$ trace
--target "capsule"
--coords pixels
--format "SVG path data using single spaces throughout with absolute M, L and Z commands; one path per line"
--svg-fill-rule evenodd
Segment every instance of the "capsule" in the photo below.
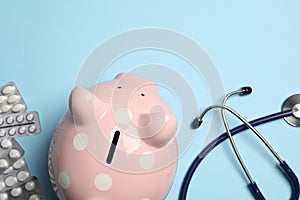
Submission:
M 9 96 L 9 97 L 7 101 L 9 104 L 13 104 L 18 102 L 19 101 L 21 97 L 18 95 L 13 95 Z
M 15 86 L 7 86 L 3 88 L 2 93 L 5 95 L 11 94 L 11 93 L 15 92 L 16 88 Z
M 13 107 L 10 105 L 3 105 L 0 110 L 2 114 L 3 113 L 6 113 Z
M 24 104 L 17 104 L 13 106 L 12 111 L 15 113 L 19 112 L 23 110 L 24 110 L 25 106 Z
M 6 102 L 7 98 L 6 96 L 0 96 L 0 104 L 5 103 Z

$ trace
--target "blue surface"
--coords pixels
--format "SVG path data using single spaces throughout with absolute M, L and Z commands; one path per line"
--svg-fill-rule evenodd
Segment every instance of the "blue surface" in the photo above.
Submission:
M 255 90 L 250 97 L 232 99 L 229 103 L 249 119 L 279 110 L 283 101 L 291 94 L 300 93 L 299 83 L 300 65 L 299 53 L 300 49 L 300 1 L 258 1 L 244 2 L 231 0 L 222 2 L 212 1 L 139 1 L 90 1 L 86 4 L 82 1 L 50 1 L 43 3 L 39 1 L 0 1 L 0 60 L 1 74 L 0 83 L 3 84 L 11 80 L 16 82 L 30 110 L 39 110 L 43 132 L 38 136 L 26 137 L 18 139 L 26 151 L 26 158 L 33 174 L 39 177 L 47 199 L 54 200 L 55 198 L 50 186 L 47 170 L 47 156 L 49 143 L 57 124 L 67 109 L 68 96 L 73 86 L 81 64 L 94 48 L 109 37 L 128 30 L 144 27 L 155 27 L 171 29 L 191 37 L 203 47 L 214 62 L 223 80 L 225 90 L 230 91 L 249 83 Z M 246 186 L 246 178 L 233 155 L 228 142 L 217 148 L 205 161 L 196 174 L 189 192 L 188 199 L 253 199 Z M 245 133 L 235 137 L 247 164 L 260 187 L 268 199 L 288 199 L 290 192 L 290 186 L 275 166 L 275 161 L 252 134 Z M 288 126 L 283 120 L 258 128 L 294 170 L 300 176 L 299 147 L 300 136 L 299 129 Z M 200 150 L 205 139 L 200 129 L 199 134 L 193 145 L 180 159 L 176 178 L 167 200 L 177 199 L 181 181 L 189 165 Z M 146 51 L 144 56 L 134 56 L 120 60 L 120 64 L 138 64 L 158 61 L 161 57 L 154 53 L 147 57 Z M 175 65 L 175 59 L 169 61 L 167 55 L 164 62 Z M 203 108 L 210 102 L 203 100 Z M 230 120 L 234 126 L 238 121 Z

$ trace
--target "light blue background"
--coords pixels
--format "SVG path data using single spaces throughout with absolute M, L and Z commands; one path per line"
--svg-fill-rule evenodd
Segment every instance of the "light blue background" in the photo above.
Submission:
M 235 1 L 231 0 L 225 1 L 145 1 L 136 0 L 126 1 L 43 1 L 29 1 L 0 1 L 0 83 L 3 84 L 12 80 L 16 82 L 31 110 L 36 110 L 40 113 L 43 132 L 38 136 L 26 137 L 18 139 L 26 151 L 26 157 L 33 175 L 38 176 L 47 199 L 56 199 L 51 189 L 47 172 L 47 153 L 51 137 L 57 125 L 67 108 L 68 96 L 73 86 L 81 64 L 94 48 L 109 37 L 128 30 L 144 27 L 157 27 L 175 30 L 192 38 L 203 47 L 214 62 L 223 80 L 225 90 L 230 91 L 238 88 L 242 85 L 250 84 L 254 89 L 253 96 L 242 98 L 235 98 L 229 103 L 249 119 L 279 110 L 283 101 L 291 94 L 300 93 L 299 83 L 300 65 L 299 53 L 300 49 L 300 1 Z M 228 144 L 223 143 L 207 158 L 194 177 L 189 193 L 188 199 L 253 199 L 246 186 L 246 180 Z M 288 199 L 291 188 L 276 166 L 274 160 L 250 132 L 235 137 L 248 166 L 268 199 Z M 259 127 L 263 134 L 296 172 L 300 176 L 299 145 L 300 138 L 299 129 L 288 126 L 283 120 Z M 166 200 L 177 199 L 181 182 L 189 165 L 202 147 L 205 132 L 200 131 L 192 147 L 180 159 L 176 180 Z M 140 63 L 159 62 L 162 57 L 156 54 L 147 57 L 147 52 L 142 56 L 131 57 Z M 164 59 L 167 64 L 176 66 L 175 60 Z M 125 58 L 124 65 L 132 62 Z M 203 108 L 210 103 L 203 101 Z M 231 124 L 239 124 L 234 120 L 230 120 Z

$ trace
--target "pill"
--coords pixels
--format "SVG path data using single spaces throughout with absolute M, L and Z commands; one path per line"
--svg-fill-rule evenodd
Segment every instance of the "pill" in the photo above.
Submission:
M 29 199 L 30 200 L 40 200 L 40 197 L 37 195 L 31 195 Z
M 25 109 L 25 105 L 23 104 L 17 104 L 13 106 L 12 111 L 15 113 L 19 112 Z
M 9 105 L 3 105 L 0 110 L 1 110 L 1 113 L 7 113 L 11 108 L 11 106 Z
M 30 133 L 34 133 L 36 129 L 37 128 L 33 125 L 29 127 L 28 130 Z
M 6 183 L 4 184 L 8 187 L 11 187 L 15 185 L 17 182 L 17 178 L 13 176 L 10 176 L 6 178 L 4 182 Z
M 34 119 L 34 115 L 31 113 L 27 115 L 26 118 L 28 121 L 32 121 Z
M 8 124 L 12 124 L 14 122 L 14 118 L 11 116 L 7 118 L 6 121 Z
M 1 116 L 0 120 L 0 124 L 1 126 L 4 122 L 4 120 Z
M 16 197 L 20 196 L 22 192 L 22 189 L 19 187 L 15 188 L 13 188 L 10 193 L 11 193 L 11 196 Z
M 36 185 L 34 181 L 31 181 L 25 184 L 25 188 L 27 191 L 31 191 L 35 189 Z
M 25 164 L 25 161 L 22 159 L 21 159 L 17 161 L 13 164 L 13 168 L 18 169 L 22 168 Z
M 21 158 L 20 157 L 21 155 L 19 151 L 15 149 L 11 150 L 9 153 L 9 157 L 13 159 Z
M 7 101 L 9 104 L 13 104 L 18 102 L 19 101 L 21 97 L 18 95 L 12 95 L 8 97 Z
M 20 123 L 24 121 L 24 116 L 23 115 L 18 115 L 20 116 L 17 116 L 16 120 L 18 120 L 16 121 Z
M 4 175 L 11 173 L 13 171 L 13 167 L 9 167 L 8 169 L 3 172 L 3 174 L 6 174 Z
M 17 176 L 18 181 L 22 182 L 26 180 L 27 180 L 30 175 L 28 172 L 29 171 L 22 171 L 18 173 Z
M 10 94 L 14 92 L 16 88 L 15 86 L 7 86 L 3 88 L 2 92 L 5 96 L 6 95 Z
M 9 164 L 7 160 L 5 159 L 0 159 L 0 167 L 1 169 L 5 169 L 9 167 Z
M 26 128 L 23 126 L 24 127 L 20 127 L 18 132 L 21 134 L 24 134 L 26 132 Z
M 0 137 L 4 137 L 6 135 L 6 131 L 2 129 L 0 131 Z
M 12 142 L 8 139 L 3 139 L 1 142 L 1 147 L 7 149 L 12 147 Z
M 6 102 L 7 98 L 6 96 L 0 96 L 0 104 L 1 104 L 5 102 Z
M 9 130 L 8 133 L 10 136 L 14 136 L 16 134 L 16 130 L 17 129 L 13 128 Z
M 8 200 L 8 194 L 6 193 L 1 193 L 0 196 L 0 200 Z
M 2 180 L 0 183 L 0 191 L 1 191 L 6 187 L 4 182 Z

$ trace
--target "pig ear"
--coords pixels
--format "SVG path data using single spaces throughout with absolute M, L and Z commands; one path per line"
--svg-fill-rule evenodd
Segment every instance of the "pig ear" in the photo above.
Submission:
M 107 105 L 97 97 L 91 92 L 90 91 L 80 87 L 75 87 L 72 92 L 69 99 L 69 108 L 74 118 L 76 123 L 84 124 L 91 123 L 96 119 L 102 118 L 105 113 L 107 109 Z
M 119 73 L 115 78 L 115 79 L 119 79 L 118 80 L 127 75 L 125 74 L 127 73 Z

